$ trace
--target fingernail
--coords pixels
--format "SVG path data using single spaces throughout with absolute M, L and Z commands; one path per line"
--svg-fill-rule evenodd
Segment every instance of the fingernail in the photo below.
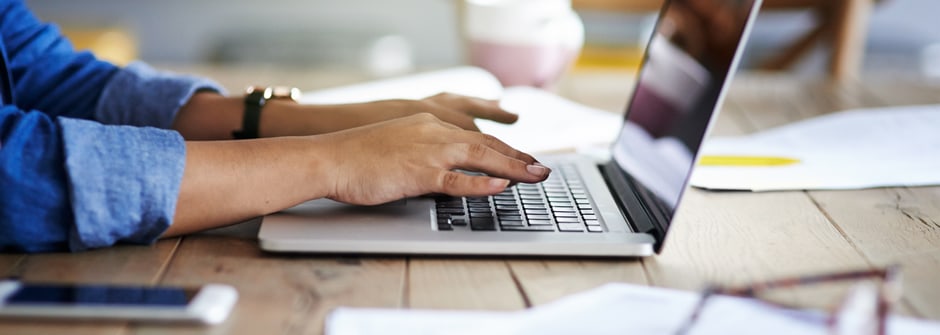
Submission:
M 541 164 L 537 162 L 526 166 L 527 171 L 531 174 L 538 176 L 542 176 L 547 175 L 550 171 L 550 169 Z
M 489 182 L 491 186 L 495 187 L 493 188 L 505 189 L 508 185 L 510 181 L 506 179 L 498 178 L 491 178 L 490 182 Z

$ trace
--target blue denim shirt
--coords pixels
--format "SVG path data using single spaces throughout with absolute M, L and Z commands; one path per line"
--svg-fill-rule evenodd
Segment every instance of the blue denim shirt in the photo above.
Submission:
M 13 252 L 75 251 L 108 246 L 118 243 L 151 243 L 172 224 L 185 162 L 185 143 L 177 132 L 169 130 L 177 111 L 197 90 L 221 90 L 218 85 L 203 79 L 158 72 L 140 62 L 123 68 L 98 60 L 89 52 L 76 52 L 55 26 L 40 23 L 20 0 L 0 0 L 0 251 Z

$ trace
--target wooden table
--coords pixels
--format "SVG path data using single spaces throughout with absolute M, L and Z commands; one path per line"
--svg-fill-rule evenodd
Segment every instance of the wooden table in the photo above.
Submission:
M 257 221 L 192 236 L 162 240 L 151 246 L 123 246 L 74 254 L 0 255 L 0 273 L 35 281 L 186 285 L 214 282 L 232 284 L 240 291 L 240 300 L 230 320 L 217 327 L 143 325 L 120 323 L 0 321 L 0 334 L 321 334 L 324 316 L 335 306 L 515 310 L 541 304 L 609 282 L 625 282 L 697 291 L 707 282 L 731 284 L 778 277 L 871 267 L 891 263 L 903 263 L 905 291 L 898 313 L 940 320 L 940 187 L 901 187 L 864 190 L 754 193 L 690 191 L 661 255 L 642 259 L 612 260 L 582 259 L 532 259 L 437 257 L 353 257 L 267 254 L 259 250 L 256 238 Z M 940 103 L 940 85 L 904 78 L 870 78 L 865 82 L 830 84 L 825 81 L 774 75 L 744 74 L 737 78 L 714 133 L 718 135 L 742 134 L 845 108 L 930 103 Z M 631 74 L 582 74 L 570 76 L 558 89 L 571 98 L 614 111 L 621 109 Z M 196 70 L 216 76 L 234 90 L 247 83 L 267 84 L 272 78 L 290 78 L 279 83 L 308 83 L 307 89 L 354 81 L 351 77 L 259 70 L 243 71 Z M 844 291 L 841 285 L 787 293 L 787 298 L 805 306 L 828 305 Z

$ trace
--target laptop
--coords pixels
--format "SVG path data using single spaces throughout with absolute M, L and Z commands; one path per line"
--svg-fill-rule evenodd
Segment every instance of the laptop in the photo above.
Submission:
M 537 156 L 540 162 L 554 169 L 552 175 L 543 183 L 515 185 L 494 196 L 461 198 L 444 196 L 411 198 L 378 206 L 363 207 L 343 204 L 324 199 L 311 201 L 265 217 L 259 232 L 260 248 L 273 252 L 372 254 L 634 257 L 648 256 L 660 251 L 689 180 L 701 144 L 716 116 L 762 0 L 666 0 L 651 38 L 617 139 L 610 147 L 610 160 L 601 163 L 577 154 Z

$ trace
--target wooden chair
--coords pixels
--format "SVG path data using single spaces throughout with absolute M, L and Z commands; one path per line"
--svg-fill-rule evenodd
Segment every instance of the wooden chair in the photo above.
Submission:
M 780 70 L 790 67 L 820 42 L 828 44 L 830 51 L 828 73 L 831 77 L 838 80 L 855 78 L 859 76 L 864 55 L 869 20 L 874 4 L 881 0 L 765 0 L 762 10 L 813 10 L 817 15 L 817 25 L 773 57 L 764 61 L 761 67 L 765 69 Z M 663 0 L 573 0 L 573 5 L 577 9 L 611 11 L 658 11 Z

